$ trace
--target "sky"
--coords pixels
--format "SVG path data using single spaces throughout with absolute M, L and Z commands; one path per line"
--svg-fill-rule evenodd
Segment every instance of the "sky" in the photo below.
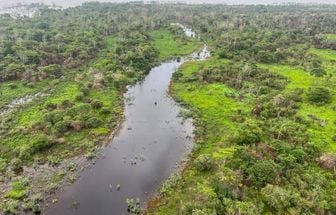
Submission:
M 180 0 L 182 1 L 190 3 L 216 3 L 237 4 L 265 4 L 284 3 L 288 2 L 305 3 L 319 3 L 336 4 L 336 0 Z M 42 2 L 46 4 L 56 3 L 54 4 L 59 5 L 60 5 L 64 7 L 75 6 L 79 5 L 83 2 L 87 1 L 89 0 L 0 0 L 0 8 L 1 8 L 9 6 L 14 5 L 20 2 L 23 3 Z M 97 1 L 107 2 L 111 1 L 116 2 L 126 2 L 129 0 L 99 0 Z M 178 0 L 163 0 L 166 2 L 173 2 Z M 160 0 L 155 0 L 158 1 L 162 1 Z M 132 0 L 135 1 L 137 0 Z

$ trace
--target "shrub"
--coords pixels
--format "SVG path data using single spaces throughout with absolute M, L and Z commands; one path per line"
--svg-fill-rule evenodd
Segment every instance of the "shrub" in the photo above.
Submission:
M 195 165 L 198 170 L 201 171 L 207 171 L 211 170 L 214 166 L 214 162 L 213 158 L 209 155 L 200 155 L 195 161 Z
M 52 143 L 49 140 L 46 135 L 41 135 L 41 136 L 37 138 L 38 139 L 34 141 L 31 146 L 31 152 L 34 153 L 40 152 L 47 149 L 51 146 Z
M 181 176 L 177 174 L 174 174 L 170 176 L 162 185 L 161 190 L 160 188 L 160 193 L 162 196 L 166 196 L 170 191 L 171 189 L 175 187 L 177 183 L 181 178 Z
M 309 157 L 313 156 L 313 153 L 308 156 L 306 152 L 302 149 L 301 148 L 297 148 L 295 149 L 294 149 L 289 152 L 291 156 L 292 155 L 295 158 L 297 162 L 302 163 L 303 163 L 309 160 Z
M 282 171 L 285 172 L 288 170 L 293 169 L 297 166 L 296 159 L 293 155 L 287 154 L 280 154 L 278 157 L 278 158 L 280 162 L 280 166 Z
M 61 76 L 61 67 L 59 65 L 55 64 L 50 64 L 50 65 L 43 67 L 42 70 L 48 74 L 54 76 L 59 76 L 57 77 Z
M 244 123 L 243 126 L 238 129 L 236 134 L 235 137 L 235 141 L 240 145 L 250 145 L 259 143 L 261 140 L 262 135 L 262 131 L 260 127 L 256 122 L 252 121 L 248 121 Z
M 326 75 L 326 71 L 321 67 L 316 67 L 318 68 L 313 68 L 310 72 L 311 74 L 317 77 L 321 77 L 325 75 Z
M 34 213 L 36 214 L 40 214 L 41 212 L 40 202 L 42 201 L 42 195 L 38 193 L 39 194 L 35 194 L 31 196 L 28 200 L 23 206 L 24 209 L 26 210 L 30 210 Z
M 73 106 L 73 104 L 70 100 L 66 99 L 67 100 L 63 100 L 61 103 L 61 106 L 64 108 L 69 108 Z
M 332 97 L 331 93 L 327 88 L 321 87 L 315 87 L 317 88 L 313 88 L 309 89 L 308 94 L 308 98 L 309 102 L 314 103 L 312 104 L 323 105 L 328 104 L 332 102 Z
M 49 110 L 53 110 L 57 108 L 57 104 L 55 104 L 51 102 L 47 102 L 45 105 L 45 108 Z
M 91 111 L 91 106 L 88 104 L 79 104 L 81 105 L 77 105 L 71 108 L 66 111 L 66 115 L 72 117 L 76 117 L 78 119 L 82 117 L 83 116 L 84 118 L 88 116 L 88 115 Z
M 27 195 L 27 191 L 28 181 L 23 179 L 24 180 L 19 180 L 12 183 L 11 184 L 11 189 L 6 195 L 6 197 L 14 199 L 22 199 Z
M 18 214 L 19 210 L 19 205 L 17 201 L 11 199 L 11 200 L 6 201 L 3 206 L 2 209 L 4 213 L 5 211 L 5 214 Z
M 251 177 L 252 182 L 255 186 L 259 188 L 263 187 L 268 183 L 269 183 L 273 182 L 276 176 L 277 172 L 277 166 L 274 162 L 273 160 L 259 160 L 249 168 L 247 170 L 248 175 Z
M 261 192 L 263 198 L 265 203 L 270 207 L 280 212 L 280 211 L 284 211 L 291 206 L 291 204 L 292 194 L 284 189 L 280 187 L 272 185 L 268 185 L 262 189 Z
M 81 93 L 78 93 L 75 98 L 76 101 L 82 101 L 84 99 L 84 95 L 81 91 Z
M 57 111 L 53 111 L 55 112 L 48 113 L 43 116 L 43 120 L 45 123 L 49 123 L 48 122 L 52 124 L 54 124 L 59 121 L 61 121 L 63 117 L 61 113 Z
M 84 96 L 88 96 L 90 91 L 89 88 L 85 87 L 81 87 L 83 88 L 80 88 L 80 90 L 83 94 Z
M 66 121 L 61 121 L 57 122 L 54 126 L 54 129 L 57 134 L 60 134 L 65 132 L 69 129 L 70 123 Z
M 227 183 L 219 181 L 218 182 L 217 180 L 213 182 L 212 186 L 214 190 L 214 191 L 217 195 L 218 199 L 220 199 L 222 202 L 225 198 L 236 199 L 238 198 L 237 192 L 236 194 L 234 187 L 230 185 Z
M 23 169 L 23 163 L 21 159 L 17 158 L 13 158 L 11 161 L 11 167 L 13 171 L 17 173 L 22 171 Z
M 93 102 L 92 100 L 91 107 L 94 109 L 99 109 L 103 107 L 103 102 L 102 102 L 98 100 L 94 100 Z
M 100 114 L 107 115 L 112 113 L 112 111 L 108 108 L 103 108 L 100 112 Z
M 61 161 L 59 157 L 58 156 L 50 155 L 52 156 L 48 156 L 47 161 L 48 159 L 48 164 L 51 166 L 57 166 Z
M 103 123 L 102 120 L 99 119 L 95 117 L 93 117 L 89 118 L 89 119 L 85 121 L 85 126 L 88 128 L 96 128 L 98 127 Z

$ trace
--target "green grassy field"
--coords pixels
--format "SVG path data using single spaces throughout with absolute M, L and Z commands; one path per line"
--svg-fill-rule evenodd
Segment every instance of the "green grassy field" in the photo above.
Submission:
M 325 37 L 327 40 L 336 40 L 336 34 L 326 34 Z
M 158 49 L 160 53 L 159 58 L 161 60 L 165 60 L 170 58 L 174 56 L 181 56 L 189 54 L 196 50 L 196 49 L 200 47 L 200 44 L 188 38 L 183 38 L 175 37 L 171 34 L 169 30 L 165 30 L 163 29 L 161 30 L 157 30 L 151 33 L 152 38 L 153 36 L 154 42 L 154 46 Z
M 28 95 L 32 95 L 36 93 L 40 92 L 44 89 L 45 89 L 51 86 L 48 80 L 43 80 L 45 81 L 38 82 L 33 85 L 27 85 L 25 84 L 21 81 L 10 81 L 2 83 L 0 83 L 0 108 L 4 106 L 6 104 L 12 101 L 16 98 L 20 98 L 25 96 Z
M 311 50 L 310 48 L 310 53 L 318 55 L 319 57 L 328 61 L 336 61 L 336 52 L 335 50 L 327 49 L 320 49 L 312 48 Z
M 217 177 L 223 181 L 228 181 L 235 184 L 238 176 L 231 169 L 224 167 L 225 160 L 230 160 L 233 154 L 237 150 L 237 145 L 231 143 L 236 130 L 240 124 L 232 119 L 238 116 L 248 116 L 255 99 L 247 97 L 238 101 L 236 96 L 230 97 L 225 96 L 239 94 L 233 89 L 219 83 L 204 83 L 195 79 L 193 75 L 199 71 L 212 66 L 220 65 L 224 65 L 229 61 L 212 58 L 204 61 L 186 63 L 179 69 L 178 80 L 173 81 L 171 92 L 175 99 L 187 107 L 191 113 L 187 115 L 192 117 L 195 121 L 196 131 L 196 137 L 194 149 L 186 169 L 181 173 L 182 179 L 174 184 L 158 199 L 151 202 L 153 208 L 158 207 L 159 209 L 149 210 L 149 214 L 158 214 L 162 215 L 173 214 L 177 214 L 177 211 L 182 211 L 192 205 L 191 200 L 198 202 L 215 202 L 216 195 L 211 184 Z M 299 88 L 304 89 L 303 100 L 299 104 L 298 114 L 308 120 L 310 114 L 322 120 L 326 120 L 327 124 L 323 126 L 317 122 L 310 125 L 308 129 L 308 133 L 313 144 L 319 147 L 325 152 L 331 153 L 336 152 L 336 144 L 333 139 L 336 134 L 336 114 L 335 110 L 336 104 L 336 93 L 335 64 L 336 52 L 329 50 L 323 50 L 313 49 L 312 52 L 320 57 L 327 72 L 327 76 L 320 78 L 314 77 L 308 72 L 300 68 L 296 68 L 288 65 L 274 65 L 260 64 L 259 66 L 288 78 L 289 82 L 281 93 L 288 94 Z M 307 95 L 309 89 L 318 83 L 328 87 L 332 91 L 333 99 L 332 103 L 324 106 L 319 106 L 309 103 Z M 217 161 L 216 169 L 209 172 L 200 172 L 195 167 L 195 159 L 201 155 L 209 155 Z M 241 201 L 242 206 L 248 208 L 253 208 L 255 203 L 245 202 Z M 312 172 L 317 171 L 317 167 L 313 165 L 309 171 Z M 250 190 L 251 194 L 256 191 Z M 240 114 L 236 114 L 239 109 Z
M 325 150 L 331 152 L 336 152 L 336 143 L 332 140 L 336 133 L 336 128 L 335 124 L 336 120 L 336 115 L 335 111 L 336 103 L 336 77 L 335 62 L 332 61 L 336 59 L 336 51 L 330 50 L 317 49 L 313 49 L 312 52 L 317 55 L 323 60 L 323 64 L 327 72 L 327 77 L 323 77 L 321 78 L 312 76 L 310 73 L 298 68 L 293 68 L 289 66 L 285 65 L 263 65 L 264 67 L 269 69 L 290 79 L 290 83 L 286 87 L 285 91 L 290 92 L 297 88 L 304 89 L 305 92 L 304 97 L 304 101 L 300 105 L 299 113 L 306 118 L 310 115 L 316 116 L 318 118 L 327 122 L 327 124 L 323 126 L 319 123 L 314 124 L 310 129 L 310 133 L 313 139 L 314 143 L 321 147 Z M 333 96 L 333 102 L 327 105 L 321 106 L 314 105 L 309 103 L 307 97 L 308 89 L 312 87 L 317 84 L 326 86 L 331 89 Z

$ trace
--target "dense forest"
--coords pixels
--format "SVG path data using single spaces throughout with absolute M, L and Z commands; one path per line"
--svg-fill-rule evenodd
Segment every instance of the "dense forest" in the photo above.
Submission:
M 195 143 L 184 170 L 171 176 L 161 187 L 158 198 L 150 200 L 146 214 L 207 214 L 336 214 L 336 7 L 328 5 L 236 6 L 216 5 L 153 4 L 131 3 L 120 4 L 104 3 L 86 3 L 81 6 L 60 10 L 38 5 L 39 14 L 33 17 L 13 17 L 9 15 L 0 16 L 0 209 L 3 213 L 17 214 L 21 211 L 41 212 L 49 203 L 56 202 L 52 195 L 63 182 L 72 183 L 76 180 L 76 171 L 81 168 L 82 158 L 93 160 L 97 152 L 118 128 L 123 118 L 123 94 L 128 86 L 144 78 L 152 68 L 166 60 L 189 54 L 201 48 L 205 42 L 209 47 L 212 55 L 208 60 L 187 62 L 174 74 L 169 92 L 185 109 L 179 114 L 185 118 L 192 118 L 195 126 Z M 199 38 L 187 38 L 181 28 L 170 23 L 180 23 L 193 28 Z M 137 215 L 143 211 L 133 210 Z

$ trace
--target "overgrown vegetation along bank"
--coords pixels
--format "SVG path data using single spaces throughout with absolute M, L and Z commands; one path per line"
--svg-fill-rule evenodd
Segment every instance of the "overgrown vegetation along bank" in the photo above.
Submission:
M 335 41 L 331 35 L 335 35 L 327 18 L 320 26 L 322 32 L 330 32 L 326 36 L 314 34 L 316 29 L 306 33 L 301 27 L 314 27 L 314 18 L 307 14 L 305 8 L 297 7 L 295 12 L 290 8 L 266 8 L 261 18 L 259 8 L 247 9 L 242 7 L 237 9 L 243 16 L 223 10 L 222 13 L 207 15 L 201 20 L 212 19 L 212 23 L 195 23 L 203 33 L 204 38 L 210 42 L 214 57 L 204 62 L 192 62 L 184 64 L 175 75 L 171 88 L 171 94 L 190 111 L 182 113 L 186 117 L 191 117 L 195 120 L 196 136 L 194 149 L 187 167 L 179 176 L 168 179 L 161 191 L 161 196 L 150 204 L 149 214 L 318 214 L 336 214 L 336 201 L 334 193 L 336 189 L 336 177 L 335 173 L 336 161 L 335 146 L 336 136 L 336 103 L 335 66 L 336 54 L 332 49 Z M 291 19 L 299 13 L 304 20 L 310 19 L 312 23 L 297 22 L 302 24 L 285 25 L 283 21 Z M 319 8 L 322 17 L 330 11 Z
M 0 20 L 8 30 L 4 37 L 5 49 L 1 49 L 1 54 L 8 57 L 1 59 L 3 69 L 0 86 L 1 94 L 0 106 L 3 107 L 15 99 L 43 91 L 48 91 L 48 96 L 34 100 L 1 117 L 1 143 L 0 162 L 1 178 L 0 211 L 17 214 L 21 205 L 26 210 L 41 211 L 41 202 L 58 187 L 60 182 L 74 182 L 78 168 L 78 164 L 84 164 L 81 154 L 88 159 L 94 158 L 96 150 L 105 142 L 113 130 L 117 128 L 122 116 L 123 94 L 125 87 L 144 77 L 153 66 L 164 60 L 174 56 L 185 55 L 199 47 L 199 43 L 186 38 L 182 30 L 171 26 L 168 30 L 160 30 L 150 29 L 150 33 L 146 33 L 142 28 L 130 32 L 126 30 L 115 30 L 107 35 L 99 34 L 91 35 L 92 42 L 88 43 L 88 30 L 94 32 L 98 29 L 87 30 L 77 23 L 59 30 L 58 16 L 64 15 L 68 12 L 80 18 L 85 10 L 98 20 L 105 18 L 96 16 L 96 12 L 99 11 L 107 17 L 109 13 L 102 4 L 87 4 L 78 10 L 70 9 L 64 11 L 44 10 L 41 16 L 28 19 L 21 23 L 17 23 L 8 17 L 4 17 Z M 44 35 L 43 48 L 36 46 L 32 47 L 24 43 L 20 50 L 16 48 L 25 39 L 19 36 L 13 40 L 9 37 L 12 28 L 20 28 L 24 26 L 30 28 L 32 32 Z M 73 35 L 58 41 L 58 52 L 37 56 L 40 53 L 50 48 L 61 33 L 69 30 L 73 34 L 82 32 L 85 39 L 77 34 L 77 40 L 73 40 Z M 128 9 L 128 5 L 119 5 L 115 10 L 118 14 Z M 49 34 L 51 29 L 58 29 L 59 35 Z M 41 41 L 35 42 L 36 38 L 28 37 L 31 43 L 41 44 Z M 81 55 L 86 48 L 90 49 L 87 57 Z M 32 59 L 28 58 L 32 52 L 35 53 Z M 134 10 L 145 10 L 135 6 Z M 156 28 L 166 28 L 164 24 Z M 69 54 L 71 59 L 63 59 Z M 118 26 L 123 26 L 124 22 L 120 22 Z M 73 32 L 70 28 L 77 28 Z M 132 30 L 132 25 L 127 27 Z
M 320 109 L 327 110 L 334 106 L 319 107 L 308 102 L 309 91 L 307 87 L 303 92 L 289 88 L 293 84 L 300 85 L 295 78 L 295 69 L 287 69 L 288 72 L 293 72 L 293 77 L 278 76 L 273 65 L 268 71 L 267 66 L 258 67 L 243 63 L 213 59 L 203 62 L 194 62 L 185 64 L 176 75 L 172 87 L 172 93 L 176 99 L 187 106 L 190 111 L 186 116 L 193 117 L 196 122 L 196 141 L 189 165 L 182 173 L 182 179 L 176 181 L 164 190 L 159 204 L 163 204 L 154 214 L 177 214 L 179 210 L 183 214 L 193 214 L 197 212 L 208 214 L 234 214 L 238 211 L 245 214 L 259 214 L 275 211 L 287 211 L 298 215 L 306 211 L 327 210 L 334 211 L 335 201 L 333 193 L 336 188 L 334 181 L 334 173 L 327 164 L 327 155 L 322 152 L 333 152 L 333 144 L 323 145 L 323 143 L 332 141 L 335 127 L 333 125 L 334 115 Z M 255 98 L 256 92 L 250 90 L 257 86 L 268 86 L 259 98 Z M 240 87 L 237 78 L 240 73 L 245 81 Z M 325 119 L 331 125 L 321 125 Z M 277 67 L 284 69 L 282 65 Z
M 0 137 L 1 211 L 17 213 L 19 202 L 25 202 L 25 209 L 39 212 L 42 197 L 39 192 L 52 191 L 65 176 L 71 183 L 75 177 L 65 173 L 76 169 L 76 164 L 71 162 L 64 165 L 59 160 L 86 152 L 88 158 L 92 158 L 94 149 L 115 125 L 121 113 L 121 93 L 125 86 L 141 78 L 161 60 L 168 59 L 171 55 L 184 54 L 193 49 L 189 40 L 179 38 L 184 34 L 177 28 L 171 29 L 170 23 L 180 22 L 192 26 L 211 48 L 214 57 L 208 61 L 187 63 L 174 77 L 172 92 L 177 99 L 188 106 L 191 112 L 182 112 L 185 117 L 192 116 L 196 119 L 196 143 L 189 166 L 180 177 L 172 177 L 165 185 L 161 192 L 167 203 L 153 213 L 166 214 L 314 214 L 336 214 L 335 185 L 335 168 L 336 164 L 335 145 L 335 15 L 336 7 L 329 5 L 237 6 L 215 5 L 171 5 L 130 3 L 124 4 L 110 4 L 88 3 L 80 7 L 61 10 L 43 8 L 39 17 L 14 19 L 5 15 L 0 16 L 0 88 L 1 92 L 0 107 L 4 107 L 14 99 L 46 90 L 49 96 L 22 106 L 18 111 L 1 118 Z M 51 183 L 43 178 L 34 178 L 34 171 L 26 166 L 46 171 Z M 62 166 L 60 170 L 53 169 L 53 166 Z

